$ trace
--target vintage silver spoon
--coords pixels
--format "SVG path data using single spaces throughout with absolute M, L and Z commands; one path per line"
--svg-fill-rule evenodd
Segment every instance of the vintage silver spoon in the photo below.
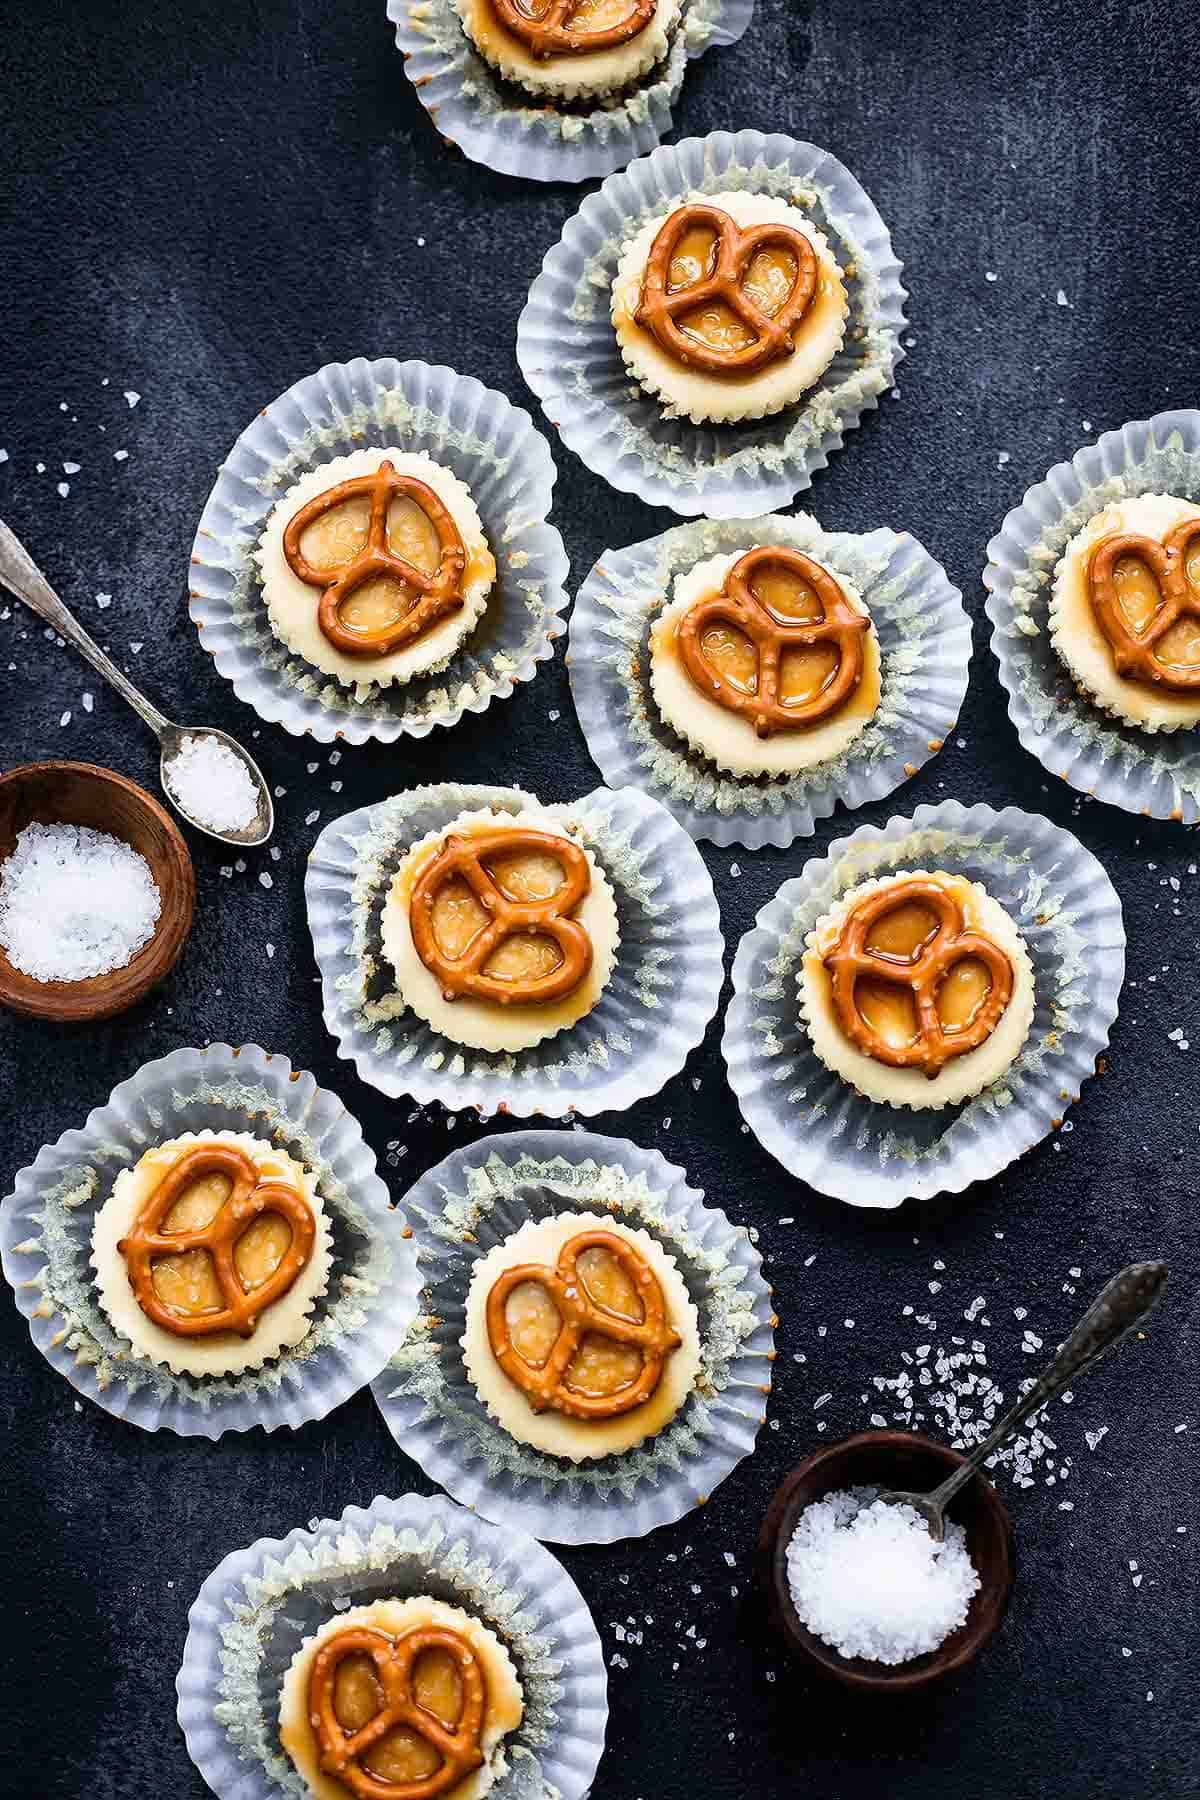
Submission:
M 929 1495 L 887 1490 L 880 1497 L 889 1503 L 909 1505 L 925 1519 L 934 1542 L 944 1541 L 946 1507 L 954 1495 L 981 1469 L 985 1461 L 1043 1404 L 1066 1387 L 1132 1331 L 1158 1300 L 1167 1280 L 1168 1266 L 1160 1261 L 1129 1265 L 1109 1281 L 1029 1391 L 1019 1399 L 984 1442 L 971 1451 L 966 1461 Z
M 99 674 L 130 704 L 157 737 L 161 748 L 160 782 L 171 804 L 194 828 L 230 846 L 255 847 L 268 841 L 274 828 L 273 807 L 269 789 L 255 761 L 235 739 L 217 728 L 180 726 L 167 719 L 122 673 L 65 606 L 10 528 L 0 520 L 0 582 L 77 649 Z M 257 791 L 257 812 L 249 824 L 236 831 L 220 831 L 186 811 L 167 780 L 167 766 L 182 748 L 184 739 L 209 738 L 227 747 L 238 757 Z

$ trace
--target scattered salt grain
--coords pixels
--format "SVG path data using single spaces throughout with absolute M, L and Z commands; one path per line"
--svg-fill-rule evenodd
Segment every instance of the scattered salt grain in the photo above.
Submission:
M 185 736 L 179 752 L 166 764 L 165 777 L 169 791 L 183 812 L 203 826 L 220 832 L 241 831 L 256 819 L 258 808 L 258 793 L 241 759 L 225 744 L 214 736 Z
M 23 829 L 0 871 L 0 942 L 15 968 L 39 981 L 86 979 L 125 967 L 153 934 L 162 901 L 146 860 L 122 840 L 85 826 L 32 823 Z
M 130 409 L 134 409 L 138 404 L 141 397 L 139 393 L 133 390 L 124 390 L 124 397 Z

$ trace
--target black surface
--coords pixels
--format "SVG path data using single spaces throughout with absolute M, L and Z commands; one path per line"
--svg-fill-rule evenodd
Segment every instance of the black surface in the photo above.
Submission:
M 1090 1083 L 1063 1131 L 960 1201 L 866 1216 L 802 1190 L 742 1131 L 717 1052 L 718 1027 L 665 1094 L 597 1127 L 658 1144 L 737 1219 L 758 1226 L 782 1320 L 771 1430 L 703 1511 L 646 1541 L 566 1554 L 612 1654 L 610 1744 L 594 1791 L 605 1800 L 809 1792 L 837 1800 L 1155 1800 L 1200 1789 L 1196 1700 L 1197 1008 L 1196 835 L 1080 801 L 1018 749 L 981 623 L 961 729 L 916 781 L 854 823 L 950 795 L 1038 809 L 1078 831 L 1108 866 L 1127 910 L 1130 971 L 1105 1076 Z M 377 1151 L 404 1139 L 394 1192 L 480 1127 L 386 1102 L 339 1063 L 323 1027 L 300 894 L 311 806 L 328 818 L 408 784 L 451 775 L 518 782 L 556 799 L 594 786 L 559 658 L 511 701 L 421 743 L 329 753 L 259 724 L 212 671 L 183 608 L 187 550 L 217 463 L 253 411 L 324 360 L 389 352 L 447 362 L 530 404 L 512 357 L 516 315 L 527 286 L 581 195 L 496 177 L 443 149 L 403 75 L 379 1 L 41 3 L 8 10 L 1 40 L 6 214 L 1 510 L 98 634 L 169 710 L 244 733 L 286 796 L 278 802 L 280 857 L 223 880 L 218 851 L 195 839 L 197 926 L 179 969 L 154 1001 L 110 1026 L 64 1032 L 6 1017 L 0 1024 L 7 1176 L 154 1055 L 213 1037 L 276 1047 L 346 1097 Z M 1195 8 L 1158 3 L 910 5 L 766 1 L 743 44 L 692 67 L 676 117 L 680 135 L 751 123 L 826 144 L 859 175 L 888 222 L 911 289 L 912 347 L 890 398 L 819 477 L 810 502 L 830 527 L 907 526 L 943 560 L 980 620 L 985 541 L 1024 489 L 1094 432 L 1198 396 Z M 30 1347 L 24 1322 L 0 1303 L 5 1451 L 0 1789 L 20 1796 L 201 1800 L 174 1719 L 174 1678 L 194 1590 L 226 1550 L 354 1503 L 430 1484 L 395 1450 L 366 1394 L 309 1430 L 208 1443 L 142 1435 L 76 1398 Z M 1012 1308 L 1051 1346 L 1117 1265 L 1148 1253 L 1170 1258 L 1174 1281 L 1153 1327 L 1054 1410 L 1050 1433 L 1076 1466 L 1068 1487 L 1001 1485 L 1018 1527 L 1019 1580 L 1010 1616 L 987 1658 L 940 1695 L 882 1714 L 795 1677 L 763 1635 L 750 1596 L 749 1553 L 767 1496 L 818 1438 L 861 1427 L 879 1403 L 869 1377 L 897 1373 L 917 1342 L 980 1334 L 1004 1390 L 1032 1368 Z M 67 754 L 99 759 L 154 786 L 154 747 L 131 714 L 15 605 L 0 611 L 0 714 L 6 763 Z M 559 472 L 556 513 L 578 581 L 602 550 L 673 522 L 609 491 L 552 441 Z M 782 879 L 851 825 L 843 815 L 785 854 L 706 851 L 731 948 Z M 617 1644 L 611 1625 L 649 1614 L 642 1645 Z M 990 1329 L 961 1320 L 974 1295 L 987 1296 Z M 938 1317 L 937 1334 L 901 1314 L 907 1304 Z M 61 461 L 83 465 L 60 499 Z M 1095 1453 L 1082 1434 L 1111 1425 Z

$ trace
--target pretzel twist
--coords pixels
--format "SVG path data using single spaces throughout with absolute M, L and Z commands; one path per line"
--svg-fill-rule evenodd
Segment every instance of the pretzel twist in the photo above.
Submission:
M 443 1627 L 419 1627 L 396 1638 L 369 1626 L 349 1627 L 326 1640 L 315 1654 L 309 1680 L 309 1710 L 318 1744 L 321 1768 L 335 1777 L 359 1800 L 430 1800 L 452 1788 L 485 1762 L 481 1741 L 487 1690 L 476 1651 L 462 1635 Z M 404 1727 L 426 1741 L 442 1759 L 439 1768 L 426 1778 L 403 1782 L 379 1779 L 363 1766 L 362 1757 L 395 1728 Z M 413 1687 L 413 1670 L 419 1654 L 440 1648 L 454 1659 L 462 1682 L 464 1707 L 453 1730 L 417 1701 Z M 345 1731 L 334 1710 L 335 1681 L 339 1665 L 351 1655 L 369 1656 L 386 1699 L 382 1708 L 358 1731 Z
M 179 1337 L 204 1337 L 231 1330 L 246 1338 L 251 1337 L 262 1313 L 288 1290 L 309 1261 L 315 1240 L 315 1219 L 307 1200 L 293 1187 L 281 1179 L 264 1180 L 258 1167 L 244 1151 L 233 1145 L 201 1144 L 185 1153 L 167 1172 L 146 1201 L 130 1231 L 118 1242 L 139 1307 L 156 1324 Z M 155 1261 L 199 1249 L 208 1252 L 225 1304 L 216 1311 L 187 1315 L 170 1308 L 159 1296 L 152 1280 Z M 275 1271 L 256 1288 L 244 1289 L 234 1261 L 237 1243 L 257 1218 L 266 1213 L 280 1214 L 291 1226 L 292 1238 Z M 233 1183 L 230 1192 L 212 1219 L 202 1227 L 180 1231 L 162 1230 L 162 1224 L 181 1195 L 193 1182 L 209 1174 L 223 1174 Z
M 417 640 L 439 620 L 464 606 L 463 582 L 467 559 L 465 547 L 452 513 L 430 486 L 413 476 L 400 474 L 389 460 L 384 460 L 376 472 L 345 480 L 311 499 L 291 518 L 283 534 L 283 552 L 288 565 L 302 582 L 322 590 L 318 613 L 321 632 L 338 651 L 351 656 L 380 656 Z M 301 538 L 308 527 L 330 510 L 361 495 L 370 495 L 371 511 L 366 541 L 360 551 L 344 567 L 318 568 L 308 561 L 301 548 Z M 341 622 L 340 609 L 348 598 L 366 582 L 382 577 L 394 579 L 417 591 L 420 597 L 402 618 L 389 625 L 367 630 L 352 629 Z M 401 496 L 411 499 L 423 512 L 437 535 L 440 553 L 436 570 L 430 575 L 391 549 L 388 542 L 388 516 L 392 500 Z
M 553 1410 L 566 1416 L 589 1420 L 615 1418 L 649 1400 L 661 1378 L 667 1355 L 683 1341 L 667 1320 L 665 1298 L 656 1274 L 636 1247 L 618 1234 L 595 1228 L 572 1237 L 561 1249 L 556 1266 L 528 1263 L 504 1271 L 490 1289 L 486 1305 L 487 1332 L 493 1355 L 508 1378 L 524 1392 L 534 1413 Z M 607 1395 L 590 1395 L 570 1389 L 565 1378 L 586 1331 L 642 1350 L 642 1367 L 630 1385 Z M 522 1357 L 511 1342 L 505 1308 L 510 1293 L 523 1282 L 534 1282 L 550 1293 L 562 1324 L 546 1362 L 537 1367 Z M 604 1248 L 620 1265 L 639 1293 L 643 1309 L 642 1320 L 630 1319 L 589 1298 L 577 1270 L 578 1257 L 589 1248 Z
M 534 58 L 540 60 L 556 55 L 588 54 L 616 48 L 640 34 L 655 17 L 657 0 L 631 0 L 629 14 L 609 26 L 594 30 L 574 30 L 572 22 L 584 0 L 551 0 L 542 12 L 534 15 L 521 0 L 491 0 L 493 12 L 505 29 L 524 43 Z
M 864 668 L 864 643 L 870 619 L 851 602 L 833 575 L 802 552 L 781 546 L 761 546 L 746 553 L 729 570 L 720 594 L 699 600 L 686 612 L 678 628 L 679 648 L 690 679 L 704 695 L 726 709 L 749 718 L 761 739 L 780 731 L 806 730 L 840 709 L 858 688 Z M 778 697 L 784 651 L 809 648 L 822 643 L 835 644 L 839 656 L 832 678 L 814 697 L 801 703 L 788 703 Z M 754 690 L 742 690 L 712 665 L 703 648 L 704 631 L 713 624 L 728 624 L 743 633 L 753 644 L 758 659 Z M 788 570 L 810 586 L 822 607 L 821 619 L 802 623 L 778 614 L 753 591 L 752 580 L 766 567 Z
M 855 905 L 843 924 L 836 944 L 822 959 L 831 977 L 833 1001 L 842 1030 L 855 1047 L 874 1059 L 898 1068 L 917 1067 L 934 1080 L 948 1061 L 979 1046 L 993 1032 L 1013 994 L 1014 972 L 1007 954 L 985 934 L 967 928 L 960 901 L 937 881 L 913 879 L 884 888 Z M 891 1045 L 863 1018 L 856 1001 L 856 984 L 863 976 L 909 990 L 915 1002 L 918 1035 L 910 1045 Z M 915 901 L 926 904 L 938 919 L 937 929 L 912 957 L 900 957 L 864 948 L 869 931 L 883 916 Z M 970 957 L 986 965 L 991 985 L 971 1020 L 960 1030 L 946 1030 L 937 1011 L 939 985 L 956 964 Z
M 1137 533 L 1119 533 L 1101 539 L 1092 552 L 1088 568 L 1089 592 L 1093 611 L 1112 652 L 1117 674 L 1184 693 L 1200 689 L 1200 665 L 1171 664 L 1158 659 L 1156 646 L 1181 617 L 1200 618 L 1200 587 L 1188 576 L 1187 553 L 1200 539 L 1200 519 L 1192 518 L 1177 524 L 1162 541 Z M 1143 563 L 1157 579 L 1161 603 L 1142 629 L 1135 628 L 1119 602 L 1115 568 L 1122 557 L 1133 557 Z
M 818 263 L 812 244 L 802 232 L 782 222 L 766 222 L 741 229 L 730 215 L 709 203 L 689 202 L 671 214 L 659 230 L 647 260 L 634 321 L 652 333 L 660 345 L 684 364 L 712 374 L 751 374 L 794 352 L 792 332 L 812 303 L 817 287 Z M 770 247 L 787 249 L 797 261 L 791 290 L 776 313 L 765 313 L 742 287 L 753 256 Z M 719 349 L 683 332 L 676 321 L 679 314 L 687 313 L 716 300 L 731 310 L 754 335 L 754 341 L 740 348 Z M 696 282 L 673 288 L 670 283 L 671 264 L 684 233 L 695 226 L 708 227 L 717 235 L 716 256 L 708 273 Z
M 591 876 L 585 852 L 570 840 L 542 831 L 520 828 L 485 831 L 465 838 L 452 833 L 412 886 L 410 928 L 417 954 L 441 984 L 447 1002 L 466 994 L 505 1005 L 516 1003 L 549 1003 L 571 994 L 591 969 L 593 950 L 587 930 L 569 915 L 590 892 Z M 501 852 L 544 852 L 557 861 L 564 877 L 561 885 L 545 899 L 522 902 L 509 898 L 486 866 L 486 858 Z M 441 888 L 454 877 L 464 880 L 489 919 L 457 958 L 446 955 L 434 932 L 434 905 Z M 545 975 L 508 980 L 486 974 L 486 964 L 506 939 L 524 934 L 552 938 L 561 953 L 560 965 Z

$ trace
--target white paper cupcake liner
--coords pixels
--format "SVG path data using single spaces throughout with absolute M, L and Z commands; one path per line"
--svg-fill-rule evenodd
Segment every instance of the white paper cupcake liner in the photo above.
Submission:
M 541 101 L 505 79 L 483 59 L 467 37 L 451 0 L 386 0 L 407 75 L 440 135 L 475 161 L 502 173 L 539 181 L 578 182 L 609 174 L 656 146 L 673 125 L 672 109 L 682 86 L 688 62 L 710 48 L 732 44 L 745 34 L 755 0 L 683 0 L 682 18 L 666 58 L 624 92 L 604 100 L 556 108 L 551 97 Z
M 890 385 L 901 357 L 905 293 L 887 229 L 859 182 L 829 153 L 786 136 L 746 130 L 685 140 L 642 157 L 586 198 L 545 260 L 518 323 L 517 356 L 523 375 L 567 446 L 616 489 L 687 516 L 752 517 L 789 503 Z M 843 268 L 855 270 L 846 283 L 850 306 L 845 343 L 815 388 L 795 406 L 764 420 L 717 427 L 664 417 L 658 403 L 637 389 L 624 365 L 610 317 L 611 286 L 623 244 L 641 224 L 696 192 L 716 193 L 735 189 L 777 195 L 801 207 L 824 233 Z
M 282 1057 L 250 1044 L 237 1049 L 221 1044 L 179 1050 L 144 1066 L 89 1115 L 84 1127 L 66 1132 L 17 1175 L 14 1190 L 0 1205 L 0 1258 L 35 1345 L 70 1385 L 115 1416 L 142 1427 L 216 1439 L 226 1431 L 299 1425 L 322 1418 L 379 1373 L 403 1338 L 417 1307 L 416 1259 L 359 1125 L 340 1100 Z M 328 1290 L 315 1303 L 309 1335 L 274 1361 L 237 1376 L 203 1377 L 176 1375 L 145 1357 L 119 1336 L 99 1306 L 89 1260 L 94 1217 L 120 1171 L 133 1166 L 146 1150 L 185 1131 L 244 1130 L 280 1145 L 314 1171 L 335 1243 Z
M 204 508 L 191 553 L 189 610 L 203 645 L 239 697 L 267 721 L 323 742 L 394 742 L 403 736 L 421 737 L 512 693 L 515 684 L 532 679 L 563 630 L 568 564 L 559 533 L 547 520 L 556 473 L 547 443 L 526 412 L 475 379 L 417 361 L 359 359 L 330 364 L 295 384 L 251 421 L 230 451 Z M 273 506 L 301 475 L 350 451 L 394 445 L 427 453 L 451 469 L 470 489 L 497 565 L 497 578 L 482 619 L 443 670 L 357 698 L 354 692 L 287 649 L 271 632 L 254 552 Z
M 912 536 L 882 528 L 866 534 L 827 532 L 807 513 L 742 521 L 690 523 L 621 550 L 605 550 L 582 585 L 574 603 L 567 660 L 575 706 L 592 756 L 609 786 L 636 785 L 661 802 L 693 837 L 725 845 L 786 847 L 834 811 L 839 801 L 850 809 L 884 797 L 924 766 L 954 726 L 966 689 L 972 635 L 960 594 L 937 563 Z M 740 551 L 767 541 L 796 545 L 853 583 L 871 609 L 882 653 L 882 690 L 879 712 L 852 746 L 831 762 L 791 777 L 735 777 L 719 770 L 661 719 L 650 685 L 649 632 L 677 574 L 709 556 Z
M 779 890 L 738 946 L 722 1047 L 732 1086 L 749 1128 L 787 1170 L 819 1191 L 855 1206 L 892 1209 L 906 1199 L 960 1192 L 971 1183 L 997 1174 L 1060 1122 L 1107 1043 L 1123 978 L 1125 937 L 1119 899 L 1101 864 L 1072 835 L 1037 815 L 949 801 L 840 839 Z M 917 1113 L 865 1100 L 815 1058 L 802 1024 L 796 983 L 807 934 L 841 894 L 862 881 L 903 868 L 946 869 L 982 883 L 1016 921 L 1033 963 L 1037 1008 L 1026 1045 L 1004 1079 L 961 1106 Z
M 515 1664 L 524 1694 L 525 1719 L 507 1741 L 508 1770 L 491 1790 L 493 1800 L 584 1800 L 602 1754 L 607 1717 L 607 1684 L 601 1643 L 581 1592 L 550 1552 L 520 1530 L 487 1523 L 446 1499 L 410 1495 L 347 1508 L 340 1518 L 293 1530 L 283 1540 L 263 1539 L 226 1557 L 206 1579 L 189 1613 L 189 1632 L 177 1681 L 178 1717 L 190 1757 L 219 1800 L 306 1800 L 309 1790 L 278 1741 L 278 1709 L 283 1676 L 302 1642 L 336 1611 L 388 1597 L 431 1595 L 475 1615 L 501 1639 Z
M 1148 732 L 1118 722 L 1078 690 L 1051 642 L 1048 613 L 1055 568 L 1068 542 L 1096 512 L 1114 501 L 1157 491 L 1200 502 L 1200 410 L 1181 409 L 1123 425 L 1051 469 L 1044 481 L 1031 488 L 989 544 L 984 583 L 988 590 L 987 611 L 993 626 L 992 645 L 1009 698 L 1009 713 L 1023 745 L 1051 772 L 1092 797 L 1135 813 L 1193 824 L 1200 818 L 1200 734 L 1194 731 Z
M 759 1255 L 744 1227 L 735 1226 L 687 1183 L 686 1171 L 627 1141 L 586 1132 L 521 1131 L 460 1148 L 423 1177 L 405 1197 L 423 1285 L 423 1306 L 405 1344 L 373 1384 L 375 1397 L 398 1446 L 458 1500 L 500 1523 L 518 1523 L 537 1537 L 563 1543 L 607 1543 L 648 1533 L 697 1507 L 754 1447 L 771 1384 L 774 1314 Z M 460 1341 L 465 1325 L 465 1300 L 475 1262 L 527 1222 L 568 1211 L 604 1211 L 652 1235 L 675 1260 L 699 1313 L 703 1361 L 698 1386 L 679 1413 L 655 1438 L 625 1453 L 578 1465 L 519 1443 L 489 1414 L 466 1375 Z
M 622 1109 L 658 1091 L 682 1067 L 716 1010 L 722 979 L 723 941 L 712 881 L 695 846 L 662 806 L 636 790 L 599 789 L 579 800 L 547 808 L 578 831 L 609 879 L 617 901 L 620 941 L 616 967 L 595 1008 L 574 1026 L 528 1050 L 500 1054 L 466 1049 L 436 1031 L 402 1004 L 380 944 L 380 917 L 393 873 L 410 844 L 466 811 L 490 807 L 518 814 L 534 800 L 520 789 L 448 783 L 415 789 L 347 815 L 324 828 L 310 853 L 305 889 L 327 1027 L 363 1079 L 390 1096 L 520 1116 L 586 1114 Z

